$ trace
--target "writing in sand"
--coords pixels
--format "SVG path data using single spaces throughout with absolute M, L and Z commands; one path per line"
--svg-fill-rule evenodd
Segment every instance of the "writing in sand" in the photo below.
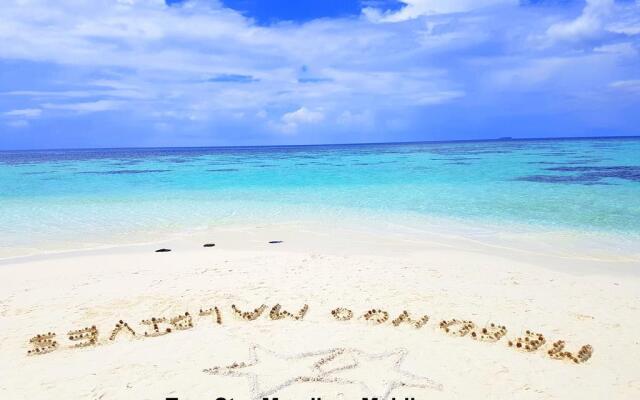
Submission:
M 565 341 L 559 340 L 547 345 L 547 339 L 543 334 L 527 330 L 523 336 L 507 340 L 508 347 L 524 352 L 536 352 L 546 346 L 548 356 L 553 359 L 570 361 L 576 364 L 584 363 L 592 357 L 593 349 L 590 344 L 583 345 L 576 353 L 567 351 Z M 146 328 L 143 335 L 139 335 L 128 323 L 122 320 L 118 321 L 109 336 L 108 341 L 114 342 L 119 335 L 126 335 L 133 339 L 155 337 L 194 328 L 194 317 L 188 312 L 172 317 L 153 317 L 141 320 L 140 324 Z M 439 321 L 439 328 L 446 334 L 461 337 L 468 337 L 481 342 L 498 342 L 506 336 L 508 331 L 506 326 L 492 323 L 481 328 L 471 320 L 447 319 Z M 100 345 L 99 332 L 97 326 L 92 326 L 67 332 L 68 340 L 73 343 L 66 348 L 82 348 Z M 58 350 L 60 346 L 55 331 L 33 336 L 29 341 L 31 348 L 26 354 L 30 355 L 41 355 Z M 270 308 L 268 317 L 273 321 L 281 320 L 302 321 L 310 308 L 306 304 L 296 312 L 284 311 L 279 303 Z M 426 325 L 431 318 L 427 315 L 421 315 L 415 318 L 405 309 L 395 318 L 390 321 L 393 326 L 408 325 L 418 329 Z M 246 321 L 255 321 L 269 308 L 265 303 L 250 311 L 243 311 L 234 304 L 230 306 L 234 317 Z M 390 318 L 389 312 L 381 309 L 370 309 L 361 315 L 361 319 L 368 323 L 379 325 L 387 323 Z M 222 311 L 216 306 L 208 309 L 199 309 L 199 319 L 214 319 L 214 323 L 223 325 Z M 350 308 L 338 307 L 329 313 L 335 321 L 348 321 L 353 319 L 354 313 Z

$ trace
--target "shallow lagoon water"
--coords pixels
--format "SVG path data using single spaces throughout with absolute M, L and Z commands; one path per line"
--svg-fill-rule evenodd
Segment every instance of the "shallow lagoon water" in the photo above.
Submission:
M 303 219 L 362 218 L 381 220 L 392 217 L 395 222 L 420 216 L 455 220 L 471 224 L 488 224 L 539 230 L 562 229 L 591 234 L 611 234 L 640 237 L 640 138 L 608 138 L 604 139 L 521 140 L 429 143 L 261 147 L 69 150 L 0 152 L 0 223 L 2 227 L 2 247 L 42 248 L 52 243 L 105 242 L 105 238 L 139 238 L 141 232 L 172 232 L 231 224 L 274 222 Z

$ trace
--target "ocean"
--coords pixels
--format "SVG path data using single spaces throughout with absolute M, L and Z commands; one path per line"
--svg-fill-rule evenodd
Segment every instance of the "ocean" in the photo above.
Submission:
M 0 151 L 0 246 L 4 249 L 54 249 L 76 243 L 80 247 L 113 242 L 141 241 L 152 233 L 186 231 L 232 224 L 251 224 L 312 219 L 332 220 L 353 219 L 406 221 L 418 226 L 422 217 L 468 224 L 526 228 L 540 231 L 560 229 L 586 233 L 640 237 L 640 138 L 595 138 L 583 139 L 508 140 L 426 143 L 204 148 L 162 148 L 14 151 Z

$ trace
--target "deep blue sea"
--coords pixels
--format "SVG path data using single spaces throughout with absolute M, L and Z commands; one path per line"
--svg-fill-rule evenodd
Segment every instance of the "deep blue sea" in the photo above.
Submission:
M 0 222 L 2 247 L 36 247 L 48 241 L 87 240 L 115 236 L 135 235 L 140 232 L 190 230 L 235 223 L 255 223 L 305 218 L 339 218 L 350 215 L 375 219 L 395 215 L 435 217 L 465 222 L 525 226 L 540 230 L 560 228 L 584 232 L 640 235 L 640 138 L 610 138 L 604 139 L 513 140 L 465 142 L 264 147 L 65 150 L 0 152 Z

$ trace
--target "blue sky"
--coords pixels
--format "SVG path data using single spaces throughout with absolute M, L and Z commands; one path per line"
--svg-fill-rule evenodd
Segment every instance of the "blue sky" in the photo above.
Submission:
M 0 10 L 0 149 L 154 146 L 189 146 L 368 142 L 523 137 L 620 135 L 640 135 L 640 0 L 297 0 L 56 0 L 2 0 Z

